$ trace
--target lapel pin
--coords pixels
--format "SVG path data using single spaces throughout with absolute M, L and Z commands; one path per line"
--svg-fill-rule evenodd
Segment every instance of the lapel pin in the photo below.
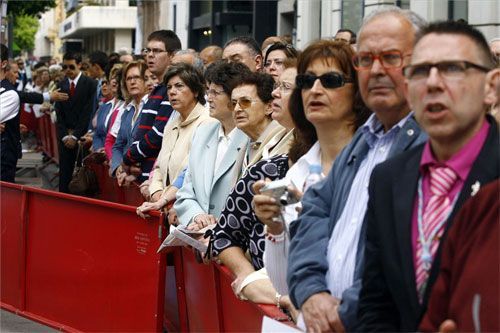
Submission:
M 414 130 L 412 129 L 408 129 L 407 133 L 409 136 L 413 136 L 414 134 Z
M 475 196 L 479 190 L 481 185 L 479 181 L 476 181 L 471 187 L 471 196 Z

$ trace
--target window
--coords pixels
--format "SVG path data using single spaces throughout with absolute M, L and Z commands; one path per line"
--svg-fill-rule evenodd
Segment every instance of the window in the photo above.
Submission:
M 402 9 L 410 9 L 410 0 L 397 0 L 396 2 L 396 6 L 400 7 Z
M 449 0 L 448 3 L 448 19 L 451 20 L 457 20 L 462 19 L 467 21 L 468 19 L 468 1 L 466 0 Z
M 341 27 L 344 29 L 349 29 L 356 32 L 358 31 L 361 25 L 364 13 L 364 1 L 342 0 L 342 6 Z

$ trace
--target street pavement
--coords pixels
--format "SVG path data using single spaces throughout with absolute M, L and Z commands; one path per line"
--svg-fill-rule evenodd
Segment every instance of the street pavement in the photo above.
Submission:
M 38 323 L 4 310 L 1 310 L 0 315 L 0 332 L 5 333 L 43 333 L 58 332 L 58 331 L 44 325 Z

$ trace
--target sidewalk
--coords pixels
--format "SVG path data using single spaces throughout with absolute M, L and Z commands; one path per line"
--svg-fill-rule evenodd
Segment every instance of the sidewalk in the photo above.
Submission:
M 58 331 L 44 325 L 38 323 L 4 310 L 1 310 L 0 315 L 0 332 L 5 333 L 16 333 L 20 332 L 27 333 L 33 333 L 58 332 Z

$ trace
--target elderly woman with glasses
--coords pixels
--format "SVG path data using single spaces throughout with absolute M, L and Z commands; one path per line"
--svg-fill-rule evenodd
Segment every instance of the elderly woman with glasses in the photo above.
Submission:
M 172 185 L 179 175 L 183 172 L 187 165 L 194 133 L 199 126 L 205 123 L 213 121 L 205 107 L 205 84 L 203 76 L 189 64 L 179 63 L 169 67 L 164 77 L 164 83 L 167 88 L 167 92 L 170 104 L 178 113 L 178 117 L 172 120 L 165 126 L 161 149 L 155 166 L 153 170 L 149 190 L 151 197 L 150 202 L 145 202 L 137 208 L 137 214 L 144 217 L 146 212 L 153 210 L 159 210 L 163 208 L 174 198 L 178 188 Z
M 275 42 L 269 46 L 266 50 L 264 60 L 264 69 L 265 73 L 270 74 L 276 82 L 284 69 L 284 63 L 286 59 L 296 59 L 298 55 L 297 51 L 292 45 L 281 42 Z
M 287 226 L 296 216 L 295 207 L 291 206 L 285 210 L 277 204 L 278 200 L 259 192 L 265 184 L 264 177 L 274 180 L 285 178 L 286 184 L 295 185 L 294 194 L 300 198 L 311 165 L 319 165 L 323 174 L 328 173 L 337 155 L 351 139 L 355 130 L 365 121 L 369 113 L 358 93 L 356 73 L 351 63 L 353 51 L 346 43 L 322 40 L 312 44 L 299 56 L 296 83 L 288 104 L 295 126 L 295 137 L 288 156 L 284 155 L 259 162 L 248 171 L 245 188 L 238 182 L 235 187 L 239 194 L 253 198 L 253 204 L 249 205 L 250 213 L 239 219 L 235 213 L 226 215 L 226 219 L 218 222 L 227 226 L 223 232 L 227 237 L 215 236 L 212 254 L 217 254 L 218 238 L 232 239 L 233 247 L 226 250 L 243 253 L 248 249 L 252 262 L 240 260 L 233 271 L 237 277 L 238 290 L 246 297 L 255 300 L 289 306 L 287 297 L 280 297 L 288 293 L 285 283 L 287 243 Z M 276 289 L 265 286 L 265 274 L 255 271 L 265 266 Z M 286 75 L 286 70 L 280 78 L 282 85 Z M 224 262 L 224 250 L 218 256 Z M 282 216 L 282 220 L 277 222 L 276 218 Z M 250 207 L 255 207 L 255 213 Z M 239 209 L 243 209 L 240 202 Z
M 228 194 L 241 174 L 244 155 L 249 139 L 242 131 L 236 128 L 233 116 L 233 107 L 231 101 L 231 92 L 238 83 L 242 75 L 249 73 L 248 67 L 241 63 L 230 63 L 223 61 L 219 61 L 208 66 L 205 75 L 206 80 L 209 88 L 207 92 L 210 116 L 219 121 L 199 126 L 194 136 L 188 166 L 182 187 L 178 192 L 174 207 L 180 223 L 191 229 L 200 229 L 215 223 L 222 209 Z

